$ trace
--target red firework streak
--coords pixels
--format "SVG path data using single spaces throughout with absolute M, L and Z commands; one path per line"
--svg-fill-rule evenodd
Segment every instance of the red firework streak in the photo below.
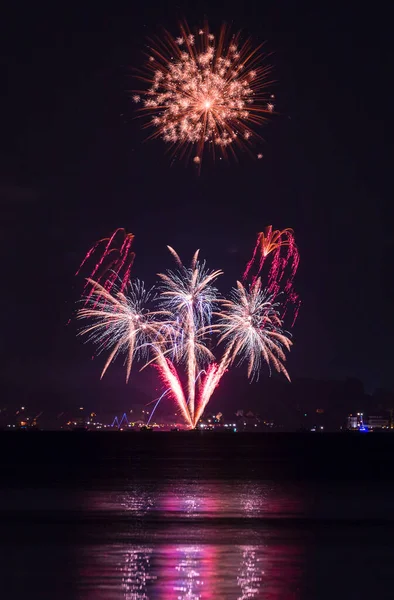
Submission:
M 130 273 L 135 257 L 135 253 L 131 251 L 134 235 L 126 232 L 125 228 L 119 228 L 114 231 L 110 237 L 104 238 L 95 243 L 86 254 L 77 271 L 76 276 L 80 273 L 83 266 L 95 259 L 95 265 L 93 269 L 90 273 L 89 278 L 94 280 L 102 285 L 109 292 L 116 282 L 120 280 L 120 291 L 123 292 L 130 278 Z M 84 289 L 90 284 L 86 282 Z M 87 295 L 88 300 L 92 292 Z
M 283 304 L 283 308 L 282 319 L 288 311 L 289 304 L 293 305 L 294 309 L 293 322 L 292 320 L 292 328 L 298 315 L 301 302 L 298 295 L 293 288 L 294 278 L 298 268 L 299 262 L 299 252 L 295 242 L 294 234 L 292 229 L 288 228 L 281 230 L 273 230 L 272 225 L 266 227 L 264 232 L 258 233 L 257 239 L 251 260 L 247 264 L 243 277 L 243 281 L 250 280 L 252 285 L 262 273 L 264 267 L 266 267 L 267 275 L 267 288 L 269 293 L 273 295 L 273 300 L 280 293 L 284 293 L 286 298 Z

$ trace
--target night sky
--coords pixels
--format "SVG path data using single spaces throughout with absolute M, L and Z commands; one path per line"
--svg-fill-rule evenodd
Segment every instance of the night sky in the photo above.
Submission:
M 170 243 L 186 259 L 198 248 L 211 267 L 225 270 L 220 286 L 223 293 L 232 286 L 250 255 L 257 233 L 270 223 L 276 228 L 293 227 L 302 258 L 295 284 L 303 303 L 294 331 L 294 347 L 287 364 L 292 377 L 335 378 L 358 377 L 370 392 L 379 387 L 392 387 L 393 285 L 392 266 L 394 254 L 389 202 L 392 161 L 392 138 L 386 125 L 392 109 L 390 92 L 392 64 L 391 41 L 383 13 L 351 3 L 253 2 L 242 7 L 238 1 L 165 4 L 156 0 L 134 4 L 100 3 L 94 9 L 65 3 L 15 3 L 1 15 L 1 63 L 6 92 L 1 113 L 0 212 L 0 245 L 2 257 L 1 332 L 1 404 L 20 400 L 62 406 L 85 394 L 113 401 L 129 402 L 132 389 L 151 396 L 150 387 L 158 386 L 154 372 L 140 376 L 136 370 L 127 389 L 121 364 L 111 369 L 106 379 L 99 383 L 102 357 L 91 361 L 93 350 L 76 337 L 76 322 L 67 325 L 83 282 L 73 277 L 81 259 L 93 242 L 121 226 L 134 233 L 137 257 L 133 274 L 154 284 L 156 273 L 172 264 L 165 245 Z M 206 16 L 213 30 L 224 21 L 250 35 L 255 44 L 266 40 L 275 79 L 276 108 L 279 112 L 264 129 L 263 160 L 255 161 L 241 155 L 239 164 L 204 164 L 201 176 L 183 163 L 172 164 L 163 141 L 147 142 L 128 92 L 137 86 L 132 69 L 142 65 L 145 39 L 165 27 L 176 35 L 178 20 L 183 17 L 198 27 Z

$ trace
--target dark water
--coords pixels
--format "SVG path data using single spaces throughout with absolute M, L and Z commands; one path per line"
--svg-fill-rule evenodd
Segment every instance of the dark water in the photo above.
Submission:
M 100 600 L 191 599 L 337 599 L 394 598 L 394 482 L 393 478 L 394 436 L 359 438 L 343 436 L 264 435 L 206 436 L 176 434 L 39 434 L 14 433 L 0 436 L 2 488 L 0 494 L 0 566 L 1 598 L 12 599 L 89 599 Z

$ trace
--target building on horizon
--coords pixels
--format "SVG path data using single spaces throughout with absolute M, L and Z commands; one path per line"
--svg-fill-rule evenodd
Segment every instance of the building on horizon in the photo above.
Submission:
M 358 412 L 353 414 L 349 414 L 347 418 L 347 429 L 352 430 L 357 430 L 364 426 L 363 412 Z
M 387 417 L 380 415 L 371 415 L 366 419 L 366 423 L 369 429 L 373 430 L 374 429 L 390 429 L 390 421 L 389 417 Z

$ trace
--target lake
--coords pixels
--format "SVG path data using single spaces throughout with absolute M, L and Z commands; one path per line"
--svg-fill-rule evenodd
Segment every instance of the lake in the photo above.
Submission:
M 189 599 L 337 599 L 392 598 L 394 551 L 394 434 L 289 434 L 141 433 L 1 432 L 0 437 L 1 462 L 0 521 L 0 575 L 4 599 L 81 599 L 102 600 Z

